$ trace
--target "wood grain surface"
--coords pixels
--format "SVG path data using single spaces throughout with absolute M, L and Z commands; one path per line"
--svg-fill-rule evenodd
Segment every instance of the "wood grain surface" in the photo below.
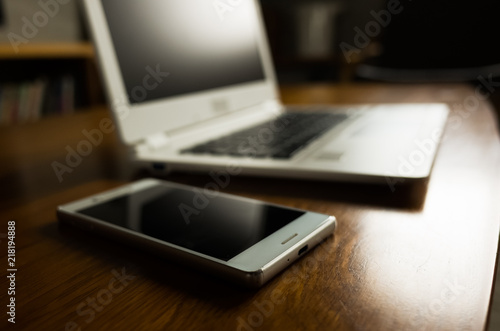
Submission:
M 290 86 L 281 88 L 282 99 L 289 104 L 320 103 L 425 102 L 447 102 L 452 109 L 430 180 L 416 185 L 397 185 L 393 191 L 389 185 L 370 185 L 233 176 L 225 192 L 334 215 L 339 219 L 336 234 L 256 292 L 245 290 L 122 244 L 58 224 L 55 215 L 56 206 L 148 175 L 128 161 L 128 153 L 112 132 L 108 134 L 69 172 L 58 178 L 53 169 L 53 162 L 64 163 L 69 152 L 85 139 L 83 131 L 95 129 L 109 116 L 105 109 L 88 110 L 73 116 L 48 118 L 37 123 L 0 128 L 0 241 L 1 271 L 0 290 L 4 312 L 0 322 L 0 329 L 6 330 L 338 330 L 481 330 L 486 326 L 499 237 L 500 207 L 500 148 L 496 117 L 488 101 L 478 97 L 476 86 L 454 85 L 334 85 Z M 7 307 L 9 282 L 7 276 L 7 221 L 16 221 L 16 312 L 15 325 L 8 322 Z M 170 180 L 202 187 L 212 180 L 204 174 L 175 173 L 164 178 Z

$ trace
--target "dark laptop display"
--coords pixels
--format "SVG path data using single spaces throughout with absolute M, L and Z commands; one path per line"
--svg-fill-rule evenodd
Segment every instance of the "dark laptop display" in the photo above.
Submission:
M 162 0 L 103 0 L 102 2 L 119 65 L 131 103 L 135 103 L 207 90 L 264 79 L 264 73 L 258 50 L 256 36 L 257 23 L 254 15 L 244 8 L 236 8 L 222 17 L 212 1 L 186 0 L 182 1 Z M 150 74 L 153 78 L 148 84 L 152 87 L 145 96 L 135 92 L 133 88 L 144 85 L 144 78 Z M 155 78 L 161 79 L 169 76 L 159 84 L 155 84 Z

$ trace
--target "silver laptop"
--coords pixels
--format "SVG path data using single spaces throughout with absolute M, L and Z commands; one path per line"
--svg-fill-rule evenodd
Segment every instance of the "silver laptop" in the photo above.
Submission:
M 143 165 L 160 172 L 175 170 L 206 172 L 213 176 L 250 175 L 311 179 L 390 183 L 429 177 L 449 108 L 443 104 L 382 104 L 343 106 L 286 107 L 280 101 L 258 2 L 249 0 L 84 0 L 86 15 L 96 48 L 109 103 L 122 139 L 133 151 L 134 158 Z

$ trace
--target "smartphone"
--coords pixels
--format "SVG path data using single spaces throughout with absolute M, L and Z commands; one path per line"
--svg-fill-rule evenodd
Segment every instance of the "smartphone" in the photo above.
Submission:
M 131 243 L 168 258 L 231 280 L 236 283 L 255 288 L 259 287 L 333 233 L 336 225 L 336 218 L 332 216 L 286 207 L 255 200 L 155 179 L 144 179 L 109 191 L 59 206 L 57 212 L 59 220 L 87 230 L 113 237 L 127 243 Z

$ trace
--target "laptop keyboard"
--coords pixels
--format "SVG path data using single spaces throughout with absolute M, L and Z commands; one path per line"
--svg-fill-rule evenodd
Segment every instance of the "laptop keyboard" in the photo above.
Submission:
M 276 159 L 289 159 L 306 146 L 346 119 L 348 115 L 342 114 L 309 112 L 295 113 L 285 113 L 272 120 L 189 148 L 182 150 L 181 153 L 219 155 L 226 155 L 244 157 L 273 158 Z

